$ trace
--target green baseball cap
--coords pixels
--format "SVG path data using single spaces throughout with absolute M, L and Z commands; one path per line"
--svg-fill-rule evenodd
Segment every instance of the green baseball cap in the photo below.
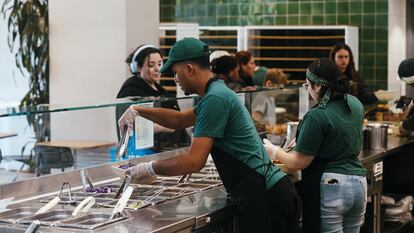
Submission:
M 184 39 L 177 41 L 173 46 L 170 51 L 168 56 L 168 60 L 163 66 L 160 71 L 161 73 L 165 73 L 169 71 L 174 63 L 204 57 L 209 57 L 209 49 L 208 45 L 201 41 L 197 39 L 193 38 L 184 38 Z

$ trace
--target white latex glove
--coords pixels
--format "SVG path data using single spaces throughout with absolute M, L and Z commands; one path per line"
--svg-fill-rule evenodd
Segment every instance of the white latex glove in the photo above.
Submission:
M 131 105 L 123 114 L 118 121 L 118 123 L 120 131 L 120 135 L 124 135 L 125 132 L 124 131 L 125 126 L 127 126 L 129 134 L 130 135 L 134 134 L 133 133 L 133 129 L 135 118 L 140 115 L 139 114 L 138 111 L 134 110 L 133 107 L 135 105 Z
M 149 161 L 151 162 L 146 162 L 140 163 L 132 167 L 128 168 L 125 172 L 125 174 L 130 175 L 138 180 L 143 180 L 152 176 L 155 176 L 156 174 L 154 170 L 152 165 L 154 161 Z
M 263 139 L 264 145 L 264 146 L 269 157 L 269 159 L 273 160 L 277 160 L 276 155 L 276 151 L 282 148 L 279 146 L 277 146 L 273 144 L 267 139 Z

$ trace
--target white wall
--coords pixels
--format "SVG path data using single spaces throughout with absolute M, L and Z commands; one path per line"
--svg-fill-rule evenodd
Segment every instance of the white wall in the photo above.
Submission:
M 147 0 L 108 0 L 104 1 L 98 0 L 73 0 L 69 1 L 55 0 L 49 0 L 50 39 L 50 103 L 57 104 L 81 105 L 91 103 L 95 104 L 113 101 L 122 84 L 129 75 L 129 71 L 124 61 L 128 54 L 137 46 L 143 43 L 158 45 L 159 1 Z M 51 128 L 52 140 L 104 140 L 116 141 L 115 113 L 113 108 L 93 111 L 86 110 L 62 114 L 53 114 Z
M 406 58 L 406 1 L 400 0 L 395 1 L 388 1 L 388 90 L 395 90 L 399 92 L 403 95 L 405 94 L 405 84 L 401 82 L 398 76 L 398 67 L 401 61 Z

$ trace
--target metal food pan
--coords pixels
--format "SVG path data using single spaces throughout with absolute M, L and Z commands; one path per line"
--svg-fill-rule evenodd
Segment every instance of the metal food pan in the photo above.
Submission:
M 107 213 L 92 213 L 81 216 L 73 218 L 66 220 L 64 220 L 59 223 L 57 223 L 57 226 L 64 227 L 82 229 L 86 229 L 91 230 L 107 225 L 120 221 L 127 218 L 127 217 L 122 216 L 118 218 L 112 219 L 114 220 L 109 220 L 111 214 Z
M 24 218 L 32 216 L 36 213 L 38 209 L 29 207 L 20 207 L 22 208 L 18 208 L 10 210 L 5 211 L 0 213 L 0 222 L 13 223 L 15 223 L 21 219 Z
M 101 193 L 93 195 L 95 198 L 108 199 L 114 199 L 115 195 L 115 193 Z
M 51 225 L 55 222 L 67 219 L 71 217 L 72 217 L 72 210 L 55 210 L 57 211 L 53 211 L 40 214 L 28 217 L 25 218 L 18 222 L 21 223 L 30 223 L 34 220 L 39 220 L 39 222 L 43 225 Z
M 192 183 L 182 183 L 181 185 L 180 183 L 178 187 L 183 188 L 188 188 L 200 190 L 204 190 L 209 188 L 212 186 L 208 184 Z
M 191 180 L 190 178 L 190 183 L 197 184 L 213 185 L 220 185 L 223 183 L 219 180 L 203 179 L 195 180 Z
M 73 195 L 71 201 L 68 196 L 61 196 L 59 202 L 57 203 L 62 204 L 75 204 L 79 202 L 83 199 L 85 199 L 82 197 L 73 197 Z M 40 199 L 39 202 L 42 203 L 47 203 L 51 201 L 54 197 L 50 197 L 48 198 Z
M 176 183 L 178 182 L 165 181 L 155 181 L 153 182 L 149 185 L 160 186 L 164 186 L 162 187 L 168 186 L 166 187 L 175 186 L 179 185 Z

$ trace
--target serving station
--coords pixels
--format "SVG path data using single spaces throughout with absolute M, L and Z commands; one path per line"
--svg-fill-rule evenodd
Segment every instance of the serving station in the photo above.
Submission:
M 151 102 L 171 101 L 171 99 L 138 99 L 132 100 L 123 100 L 119 102 L 72 107 L 64 106 L 53 106 L 38 108 L 0 110 L 0 120 L 16 121 L 16 129 L 18 125 L 25 122 L 28 115 L 38 115 L 50 120 L 44 129 L 50 129 L 49 142 L 42 143 L 34 142 L 32 150 L 25 150 L 27 131 L 16 130 L 16 136 L 2 139 L 3 160 L 22 162 L 15 166 L 7 166 L 0 168 L 3 180 L 0 184 L 0 232 L 80 232 L 223 232 L 238 232 L 234 204 L 227 194 L 213 163 L 210 159 L 200 172 L 180 177 L 157 177 L 144 183 L 138 183 L 124 175 L 122 167 L 147 161 L 168 159 L 188 151 L 188 146 L 178 145 L 170 145 L 159 151 L 136 149 L 140 141 L 133 137 L 128 144 L 127 158 L 123 161 L 114 156 L 117 138 L 117 133 L 115 115 L 116 107 Z M 384 223 L 384 206 L 381 201 L 383 194 L 414 195 L 414 176 L 412 166 L 414 159 L 411 155 L 414 150 L 414 137 L 404 137 L 393 134 L 386 134 L 387 142 L 383 148 L 362 150 L 359 157 L 368 172 L 368 203 L 364 226 L 361 232 L 403 232 L 411 227 L 411 221 L 391 225 Z M 303 95 L 297 86 L 289 86 L 282 89 L 260 89 L 237 94 L 251 112 L 253 99 L 262 91 L 275 97 L 275 105 L 284 111 L 276 111 L 276 126 L 270 127 L 256 123 L 260 137 L 281 141 L 283 137 L 294 137 L 293 133 L 283 136 L 283 130 L 292 131 L 291 126 L 298 125 L 289 122 L 298 121 L 300 115 L 310 107 L 303 104 L 307 94 Z M 74 148 L 56 144 L 69 141 L 84 142 L 105 142 L 100 146 L 84 148 Z M 195 97 L 173 98 L 183 110 L 192 107 Z M 293 181 L 297 181 L 298 176 L 292 176 Z M 107 124 L 106 117 L 110 119 L 111 124 Z M 41 127 L 40 121 L 33 123 Z

